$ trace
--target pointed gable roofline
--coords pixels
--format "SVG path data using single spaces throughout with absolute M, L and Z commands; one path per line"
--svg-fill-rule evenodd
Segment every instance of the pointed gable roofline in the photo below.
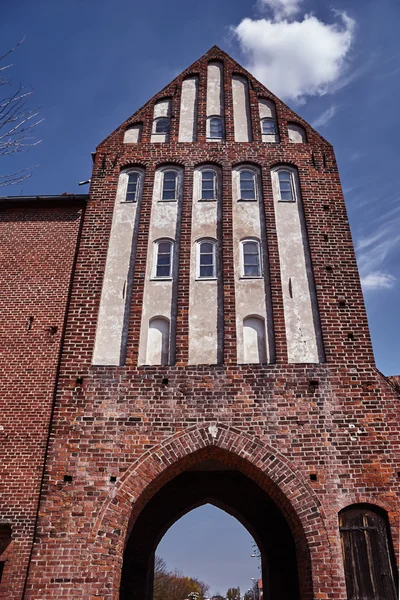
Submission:
M 133 125 L 143 123 L 144 119 L 149 117 L 147 110 L 157 102 L 163 99 L 174 97 L 178 87 L 184 79 L 190 76 L 198 75 L 204 63 L 208 63 L 212 61 L 222 61 L 230 64 L 234 74 L 246 77 L 259 98 L 265 98 L 274 102 L 277 107 L 281 105 L 289 115 L 288 123 L 294 123 L 300 125 L 305 128 L 308 137 L 310 133 L 318 140 L 329 147 L 332 145 L 322 136 L 306 121 L 285 103 L 260 82 L 247 70 L 216 44 L 203 55 L 177 76 L 173 80 L 157 93 L 152 96 L 149 100 L 132 115 L 127 119 L 99 144 L 96 150 L 100 150 L 102 146 L 106 145 L 118 134 Z

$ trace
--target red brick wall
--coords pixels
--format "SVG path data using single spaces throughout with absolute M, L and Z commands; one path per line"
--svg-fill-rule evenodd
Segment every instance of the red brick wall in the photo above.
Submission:
M 129 521 L 160 486 L 202 458 L 220 458 L 259 483 L 282 509 L 297 539 L 308 544 L 312 565 L 312 591 L 304 579 L 307 568 L 299 559 L 302 600 L 314 598 L 341 600 L 346 598 L 338 526 L 338 511 L 355 502 L 373 502 L 387 510 L 396 549 L 398 540 L 398 476 L 399 414 L 397 393 L 375 369 L 365 310 L 333 148 L 276 99 L 281 144 L 262 144 L 256 131 L 254 143 L 235 144 L 228 114 L 226 143 L 206 145 L 204 121 L 199 122 L 199 141 L 193 144 L 178 144 L 176 124 L 169 144 L 149 144 L 154 100 L 159 97 L 176 94 L 183 76 L 194 72 L 200 76 L 199 89 L 204 91 L 208 58 L 225 60 L 225 90 L 229 101 L 230 73 L 244 71 L 218 50 L 213 50 L 183 74 L 98 147 L 91 187 L 91 197 L 85 217 L 67 325 L 38 528 L 26 598 L 89 598 L 118 599 L 123 552 Z M 154 170 L 159 164 L 175 161 L 185 166 L 185 177 L 200 162 L 216 162 L 224 171 L 222 230 L 223 240 L 224 366 L 187 366 L 188 255 L 190 248 L 190 207 L 183 208 L 178 298 L 177 365 L 166 367 L 136 367 Z M 231 166 L 249 160 L 262 168 L 277 359 L 274 365 L 236 366 L 230 175 Z M 288 365 L 285 336 L 279 262 L 270 179 L 271 166 L 286 161 L 298 167 L 316 285 L 327 363 L 319 365 Z M 141 164 L 146 170 L 135 267 L 126 367 L 91 367 L 91 363 L 105 262 L 119 172 L 129 164 Z M 124 128 L 137 120 L 144 123 L 142 143 L 135 145 L 123 145 Z M 287 137 L 287 121 L 300 122 L 307 130 L 308 144 L 290 144 Z M 257 93 L 269 94 L 250 78 L 252 122 L 258 123 Z M 204 97 L 199 99 L 199 116 L 204 114 Z M 183 202 L 192 201 L 188 189 Z M 63 482 L 64 475 L 71 475 L 72 482 Z M 317 481 L 309 481 L 312 473 L 317 475 Z
M 64 317 L 82 210 L 78 205 L 46 207 L 31 203 L 22 208 L 3 207 L 0 216 L 0 267 L 1 275 L 0 298 L 0 346 L 1 366 L 0 389 L 0 424 L 1 471 L 0 524 L 11 525 L 12 542 L 5 550 L 2 559 L 6 560 L 0 591 L 0 599 L 21 598 L 32 543 L 44 461 Z

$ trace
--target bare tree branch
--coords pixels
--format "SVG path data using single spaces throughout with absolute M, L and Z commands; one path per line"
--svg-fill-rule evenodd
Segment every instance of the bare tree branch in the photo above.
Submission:
M 0 156 L 8 156 L 25 151 L 39 144 L 42 140 L 37 138 L 33 135 L 37 126 L 44 120 L 38 118 L 39 112 L 39 108 L 30 108 L 28 103 L 34 90 L 27 91 L 20 85 L 17 90 L 3 97 L 0 92 Z M 0 187 L 19 183 L 31 176 L 31 170 L 36 167 L 30 167 L 14 173 L 4 174 L 0 173 Z M 13 66 L 12 64 L 2 65 L 2 61 L 11 54 L 23 43 L 25 37 L 12 48 L 0 57 L 0 73 Z M 10 78 L 0 78 L 0 91 L 5 86 L 13 87 Z

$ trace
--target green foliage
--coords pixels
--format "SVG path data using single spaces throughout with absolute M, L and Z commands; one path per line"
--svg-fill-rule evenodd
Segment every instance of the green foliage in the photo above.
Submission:
M 160 557 L 156 555 L 155 562 L 154 577 L 153 600 L 204 600 L 209 590 L 209 585 L 196 578 L 186 576 L 176 571 L 168 571 L 165 561 Z

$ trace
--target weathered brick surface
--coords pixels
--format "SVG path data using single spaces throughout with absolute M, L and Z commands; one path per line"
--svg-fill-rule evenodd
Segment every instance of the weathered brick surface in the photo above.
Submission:
M 17 209 L 14 203 L 3 204 L 0 216 L 0 235 L 1 239 L 0 262 L 1 277 L 0 298 L 0 349 L 1 357 L 0 402 L 1 493 L 0 498 L 0 525 L 11 525 L 12 543 L 0 551 L 0 560 L 6 561 L 0 592 L 0 598 L 21 598 L 32 543 L 46 448 L 64 317 L 81 216 L 82 206 L 67 206 L 71 201 L 64 199 L 65 206 L 42 207 L 37 200 Z
M 205 458 L 213 458 L 231 465 L 258 483 L 282 509 L 300 549 L 310 548 L 312 583 L 308 579 L 309 566 L 303 551 L 298 556 L 302 600 L 319 599 L 342 600 L 346 598 L 338 525 L 338 511 L 351 503 L 368 502 L 386 509 L 396 549 L 398 545 L 399 404 L 397 392 L 375 368 L 364 305 L 338 172 L 332 147 L 276 99 L 281 144 L 262 144 L 256 127 L 253 143 L 234 143 L 232 114 L 227 111 L 226 142 L 212 145 L 205 143 L 204 94 L 199 99 L 198 142 L 189 145 L 177 142 L 176 111 L 169 144 L 149 144 L 154 101 L 164 96 L 175 96 L 184 75 L 198 73 L 200 91 L 205 89 L 207 61 L 213 57 L 225 60 L 225 92 L 228 105 L 231 100 L 230 74 L 246 72 L 215 48 L 162 91 L 98 147 L 69 306 L 38 527 L 25 598 L 118 598 L 126 533 L 147 501 L 169 480 Z M 223 364 L 214 366 L 188 366 L 188 303 L 190 231 L 190 185 L 185 186 L 182 215 L 177 317 L 177 365 L 165 367 L 137 367 L 137 359 L 154 171 L 160 164 L 175 163 L 185 167 L 185 180 L 190 181 L 195 165 L 212 161 L 223 168 L 222 236 L 224 327 Z M 259 165 L 262 175 L 277 362 L 271 365 L 236 365 L 236 342 L 232 244 L 231 167 L 244 161 Z M 314 272 L 326 358 L 322 365 L 288 365 L 270 170 L 277 163 L 290 163 L 298 168 Z M 136 257 L 126 365 L 122 367 L 92 367 L 91 360 L 112 215 L 120 169 L 134 163 L 146 169 Z M 287 135 L 287 121 L 300 122 L 307 130 L 308 144 L 290 144 Z M 143 140 L 137 145 L 123 145 L 123 132 L 129 123 L 143 122 Z M 258 124 L 257 94 L 273 97 L 250 77 L 252 125 Z M 310 481 L 310 473 L 317 474 L 317 481 Z M 72 481 L 64 482 L 64 475 L 72 476 Z M 12 568 L 18 569 L 18 556 Z

